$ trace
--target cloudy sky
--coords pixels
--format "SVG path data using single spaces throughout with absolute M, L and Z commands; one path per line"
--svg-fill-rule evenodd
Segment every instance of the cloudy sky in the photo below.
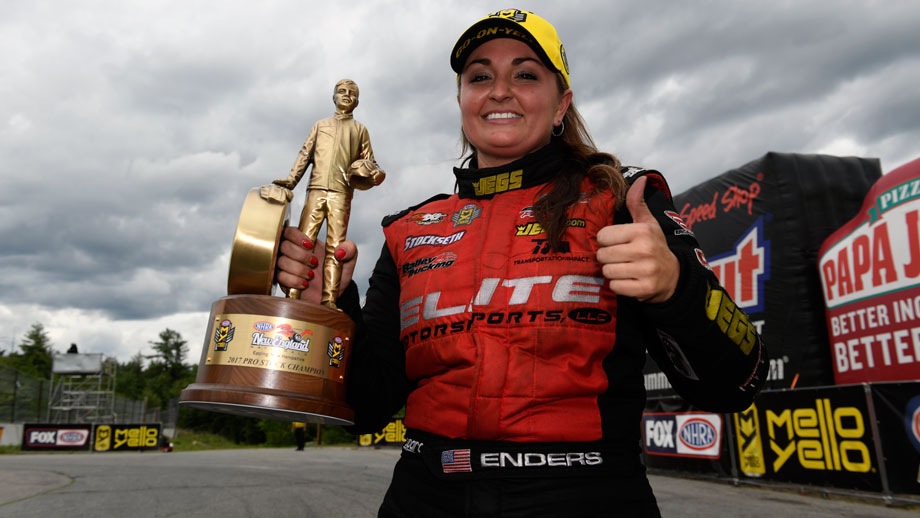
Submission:
M 812 0 L 807 2 L 594 0 L 496 2 L 492 1 L 356 0 L 352 2 L 153 0 L 142 2 L 36 0 L 4 3 L 0 26 L 0 350 L 15 349 L 34 322 L 43 324 L 59 353 L 75 342 L 82 352 L 103 353 L 122 362 L 147 349 L 166 327 L 177 331 L 188 341 L 190 362 L 197 363 L 212 302 L 225 295 L 230 247 L 246 191 L 287 174 L 313 121 L 332 114 L 331 90 L 338 79 L 354 78 L 362 90 L 356 117 L 368 126 L 378 160 L 390 176 L 380 188 L 356 194 L 350 234 L 362 250 L 358 276 L 362 290 L 382 243 L 380 217 L 454 187 L 450 168 L 457 164 L 459 123 L 454 77 L 447 60 L 454 41 L 466 27 L 489 12 L 508 6 L 532 10 L 554 22 L 567 48 L 576 102 L 599 145 L 629 163 L 663 170 L 677 193 L 772 151 L 864 156 L 880 159 L 884 173 L 920 156 L 920 3 L 909 1 Z M 295 209 L 298 213 L 304 196 L 300 185 Z

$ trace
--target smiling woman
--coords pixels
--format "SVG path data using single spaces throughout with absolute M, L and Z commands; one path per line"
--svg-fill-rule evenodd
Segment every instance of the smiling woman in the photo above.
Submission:
M 645 400 L 642 372 L 647 349 L 679 392 L 696 406 L 719 413 L 747 409 L 764 382 L 767 362 L 760 337 L 708 269 L 693 233 L 682 232 L 665 179 L 656 171 L 621 167 L 615 156 L 598 150 L 574 105 L 564 48 L 553 25 L 534 13 L 513 9 L 493 13 L 472 25 L 457 41 L 449 59 L 456 76 L 465 148 L 463 167 L 455 168 L 456 193 L 437 196 L 383 220 L 385 242 L 362 307 L 353 281 L 340 292 L 337 303 L 358 325 L 349 375 L 348 400 L 355 411 L 356 432 L 376 432 L 405 404 L 406 443 L 378 517 L 519 516 L 575 517 L 608 515 L 652 517 L 660 515 L 640 457 L 640 419 Z M 305 235 L 288 227 L 282 247 L 284 281 L 296 283 L 318 260 L 302 245 Z M 352 272 L 358 250 L 347 241 L 335 253 Z M 730 308 L 733 326 L 729 335 L 711 311 L 712 306 Z M 305 299 L 319 301 L 319 289 L 311 283 Z M 737 343 L 738 330 L 744 330 L 745 343 Z

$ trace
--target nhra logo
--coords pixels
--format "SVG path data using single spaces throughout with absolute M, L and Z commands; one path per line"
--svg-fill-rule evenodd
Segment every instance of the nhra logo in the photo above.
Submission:
M 651 455 L 714 458 L 719 458 L 721 454 L 721 437 L 722 417 L 717 414 L 687 413 L 645 413 L 643 417 L 644 446 L 647 453 Z
M 274 330 L 274 324 L 264 321 L 259 321 L 254 324 L 254 329 L 261 332 L 269 332 Z
M 717 431 L 708 421 L 702 419 L 694 418 L 685 422 L 678 431 L 678 438 L 681 443 L 689 449 L 698 451 L 710 448 L 716 443 Z
M 73 445 L 78 446 L 84 444 L 87 437 L 86 432 L 81 430 L 60 430 L 58 433 L 58 443 L 66 445 Z

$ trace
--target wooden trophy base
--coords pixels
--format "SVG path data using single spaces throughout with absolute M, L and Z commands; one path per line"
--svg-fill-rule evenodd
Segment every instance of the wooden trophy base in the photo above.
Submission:
M 206 410 L 267 419 L 342 425 L 353 425 L 354 413 L 345 401 L 345 378 L 354 332 L 354 324 L 349 317 L 340 311 L 299 300 L 265 295 L 230 295 L 215 302 L 212 306 L 208 328 L 195 383 L 189 385 L 180 395 L 180 405 Z

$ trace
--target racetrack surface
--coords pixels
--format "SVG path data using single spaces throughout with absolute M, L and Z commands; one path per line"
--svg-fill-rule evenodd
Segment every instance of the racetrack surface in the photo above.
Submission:
M 345 447 L 309 447 L 304 451 L 266 448 L 192 452 L 92 453 L 28 453 L 0 456 L 0 517 L 23 518 L 69 517 L 182 518 L 247 518 L 260 516 L 322 518 L 375 516 L 400 450 L 396 448 Z M 651 481 L 664 517 L 834 518 L 839 517 L 879 518 L 918 517 L 918 507 L 907 509 L 872 502 L 678 477 L 651 475 Z

